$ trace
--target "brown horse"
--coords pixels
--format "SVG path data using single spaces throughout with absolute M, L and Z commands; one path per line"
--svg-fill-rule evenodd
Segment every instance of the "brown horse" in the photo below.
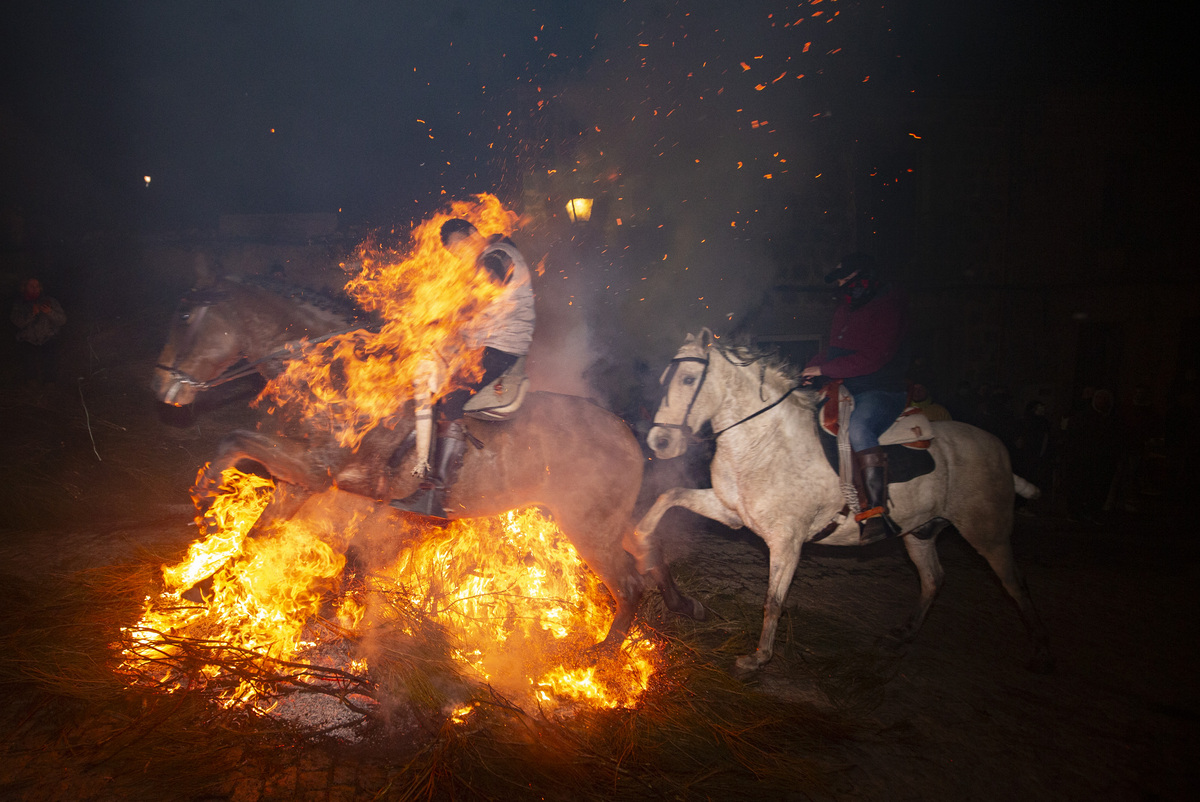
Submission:
M 173 318 L 167 342 L 160 355 L 151 386 L 159 400 L 174 406 L 189 406 L 203 390 L 258 372 L 268 377 L 288 354 L 287 346 L 305 341 L 316 342 L 334 334 L 366 327 L 367 321 L 360 320 L 348 303 L 313 291 L 258 277 L 244 279 L 224 278 L 213 280 L 206 276 L 181 300 Z
M 643 579 L 625 545 L 633 530 L 632 514 L 640 489 L 644 458 L 631 430 L 620 418 L 580 397 L 536 392 L 529 395 L 517 415 L 505 422 L 469 421 L 468 428 L 476 447 L 468 447 L 460 474 L 445 504 L 453 518 L 487 516 L 536 503 L 548 509 L 589 567 L 601 578 L 616 601 L 616 612 L 605 642 L 618 644 L 627 634 L 643 591 Z M 247 459 L 263 466 L 276 481 L 277 493 L 263 516 L 264 520 L 290 517 L 312 493 L 333 487 L 377 499 L 401 497 L 415 489 L 417 480 L 411 474 L 416 454 L 392 457 L 414 427 L 413 403 L 407 402 L 390 430 L 380 427 L 368 434 L 357 451 L 337 446 L 330 437 L 311 432 L 302 439 L 237 430 L 227 437 L 197 483 L 201 496 L 216 486 L 222 470 Z M 221 370 L 220 359 L 192 360 L 190 350 L 250 353 L 266 352 L 289 333 L 281 330 L 276 304 L 264 305 L 257 293 L 244 291 L 243 285 L 226 285 L 219 297 L 208 297 L 208 314 L 227 323 L 225 327 L 201 328 L 178 340 L 172 352 L 180 365 L 207 366 L 207 373 L 192 374 L 192 386 L 201 389 Z M 648 566 L 647 574 L 659 585 L 669 610 L 700 618 L 705 608 L 679 592 L 662 562 Z M 169 402 L 170 382 L 154 383 L 160 399 Z M 207 341 L 212 337 L 222 341 L 223 349 Z M 291 302 L 300 317 L 300 304 Z

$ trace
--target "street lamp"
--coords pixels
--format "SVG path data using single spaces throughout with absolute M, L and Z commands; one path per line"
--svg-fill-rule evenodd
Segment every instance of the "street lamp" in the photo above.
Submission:
M 593 198 L 575 198 L 568 201 L 565 208 L 572 223 L 580 223 L 590 221 L 593 203 Z

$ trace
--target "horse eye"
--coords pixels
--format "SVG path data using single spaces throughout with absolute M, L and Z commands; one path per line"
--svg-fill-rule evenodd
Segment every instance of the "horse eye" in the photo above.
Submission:
M 692 376 L 687 376 L 683 378 L 683 384 L 690 386 L 696 382 L 696 378 Z
M 185 312 L 180 314 L 180 320 L 185 322 L 190 319 L 190 312 Z

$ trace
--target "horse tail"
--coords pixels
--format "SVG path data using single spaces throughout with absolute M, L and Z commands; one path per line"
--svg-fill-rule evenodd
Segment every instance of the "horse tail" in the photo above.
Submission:
M 1041 492 L 1039 488 L 1016 474 L 1013 474 L 1014 489 L 1017 494 L 1023 498 L 1030 500 L 1036 499 L 1041 496 Z

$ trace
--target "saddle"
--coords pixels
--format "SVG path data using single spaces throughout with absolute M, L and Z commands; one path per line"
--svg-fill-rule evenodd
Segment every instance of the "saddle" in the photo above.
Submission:
M 525 357 L 521 356 L 509 369 L 492 382 L 482 387 L 464 406 L 465 415 L 472 418 L 489 421 L 502 421 L 511 418 L 519 409 L 529 390 L 530 380 L 525 374 Z
M 933 429 L 926 415 L 918 407 L 908 406 L 879 439 L 888 457 L 888 472 L 889 484 L 902 483 L 933 471 L 935 466 L 929 447 L 934 437 Z M 832 468 L 842 474 L 838 433 L 843 429 L 839 424 L 841 380 L 832 380 L 822 390 L 816 413 L 822 436 L 820 440 L 828 461 Z M 849 477 L 851 472 L 848 465 L 845 476 Z
M 880 446 L 901 445 L 913 449 L 928 449 L 934 436 L 929 419 L 919 407 L 910 405 L 905 408 L 897 419 L 879 438 Z M 831 381 L 824 386 L 819 404 L 818 420 L 823 431 L 836 438 L 840 430 L 839 421 L 840 412 L 839 393 L 843 382 L 839 379 Z

